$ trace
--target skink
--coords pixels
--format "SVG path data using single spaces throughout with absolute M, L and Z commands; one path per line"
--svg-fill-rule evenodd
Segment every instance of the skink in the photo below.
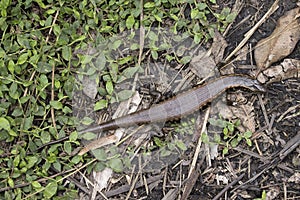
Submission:
M 215 98 L 229 88 L 238 87 L 242 87 L 247 88 L 253 91 L 265 91 L 264 87 L 256 80 L 246 76 L 238 75 L 232 76 L 224 76 L 210 82 L 206 84 L 198 86 L 169 99 L 168 100 L 152 106 L 149 109 L 141 110 L 131 114 L 105 122 L 101 124 L 79 131 L 79 134 L 90 132 L 97 132 L 115 129 L 121 127 L 128 127 L 130 126 L 151 123 L 166 121 L 180 118 L 189 114 L 197 110 L 201 107 Z

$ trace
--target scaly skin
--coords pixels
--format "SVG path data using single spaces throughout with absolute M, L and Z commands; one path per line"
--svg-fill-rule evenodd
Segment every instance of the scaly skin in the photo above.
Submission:
M 166 121 L 179 118 L 189 114 L 197 110 L 204 105 L 214 99 L 222 93 L 229 88 L 238 87 L 244 87 L 249 89 L 253 91 L 258 91 L 263 92 L 266 90 L 264 88 L 258 81 L 245 76 L 238 75 L 234 76 L 224 76 L 219 78 L 204 85 L 201 85 L 180 94 L 168 100 L 152 106 L 148 109 L 143 110 L 118 118 L 103 123 L 93 127 L 90 127 L 79 132 L 79 134 L 87 132 L 98 132 L 102 131 L 115 129 L 119 127 L 126 127 L 134 125 L 157 122 Z M 82 155 L 89 151 L 100 147 L 117 141 L 116 136 L 110 134 L 110 136 L 93 141 L 85 146 L 79 153 L 79 155 Z
M 86 132 L 98 132 L 102 131 L 115 129 L 121 127 L 126 127 L 134 125 L 138 125 L 148 123 L 160 122 L 165 121 L 176 119 L 187 115 L 197 110 L 201 107 L 207 103 L 211 101 L 222 93 L 229 88 L 238 87 L 244 87 L 249 89 L 253 91 L 265 91 L 265 90 L 258 81 L 250 78 L 246 76 L 237 75 L 235 76 L 224 76 L 217 79 L 206 84 L 195 87 L 172 98 L 168 99 L 168 100 L 152 106 L 148 109 L 143 110 L 112 120 L 103 123 L 83 130 L 79 131 L 79 135 Z

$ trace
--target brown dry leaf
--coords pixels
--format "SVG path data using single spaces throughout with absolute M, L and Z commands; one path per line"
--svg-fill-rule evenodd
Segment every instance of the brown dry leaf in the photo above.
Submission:
M 295 8 L 289 11 L 283 16 L 278 20 L 277 25 L 275 29 L 272 34 L 268 37 L 259 41 L 256 47 L 254 52 L 255 60 L 259 70 L 262 70 L 269 67 L 273 63 L 278 61 L 290 54 L 293 50 L 297 43 L 300 38 L 300 7 Z
M 228 44 L 222 35 L 217 31 L 215 31 L 215 32 L 212 45 L 211 48 L 211 54 L 216 64 L 219 64 L 223 59 L 224 52 Z
M 293 174 L 288 180 L 288 182 L 298 184 L 300 184 L 300 172 L 297 172 Z
M 272 200 L 277 198 L 280 193 L 280 188 L 275 186 L 272 187 L 272 185 L 269 189 L 269 190 L 266 194 L 266 199 L 268 200 Z
M 251 102 L 247 102 L 247 104 L 242 105 L 239 107 L 234 106 L 230 106 L 230 108 L 235 116 L 239 119 L 241 120 L 241 126 L 236 127 L 242 132 L 246 132 L 248 130 L 252 132 L 255 132 L 255 126 L 256 122 L 255 119 L 256 119 L 253 111 L 254 111 L 253 103 Z
M 210 77 L 213 75 L 211 75 L 215 68 L 216 64 L 210 53 L 202 49 L 200 49 L 198 53 L 198 55 L 194 56 L 191 61 L 189 66 L 190 66 L 191 71 L 195 74 L 200 78 Z
M 97 94 L 97 85 L 96 80 L 90 79 L 89 77 L 85 76 L 83 78 L 82 84 L 83 82 L 83 93 L 85 94 L 92 99 L 96 99 L 95 98 Z
M 300 60 L 292 59 L 284 59 L 284 60 L 280 65 L 272 66 L 259 73 L 257 77 L 257 80 L 262 83 L 270 83 L 286 79 L 291 78 L 300 78 Z
M 202 78 L 211 77 L 215 75 L 214 70 L 216 69 L 216 65 L 222 61 L 223 60 L 223 56 L 225 49 L 228 45 L 226 41 L 222 35 L 217 31 L 215 31 L 215 34 L 213 43 L 209 51 L 202 49 L 199 50 L 198 55 L 194 56 L 191 62 L 190 63 L 190 70 L 200 78 Z
M 219 101 L 215 104 L 214 105 L 212 110 L 212 114 L 216 114 L 220 115 L 224 118 L 233 121 L 237 119 L 241 120 L 241 126 L 236 127 L 238 128 L 240 132 L 244 132 L 248 130 L 252 132 L 255 132 L 255 124 L 256 124 L 255 120 L 253 103 L 249 101 L 240 93 L 235 93 L 237 94 L 233 94 L 230 96 L 227 95 L 227 98 L 230 98 L 232 102 L 233 101 L 238 103 L 240 105 L 234 105 L 230 106 L 223 102 L 224 101 Z

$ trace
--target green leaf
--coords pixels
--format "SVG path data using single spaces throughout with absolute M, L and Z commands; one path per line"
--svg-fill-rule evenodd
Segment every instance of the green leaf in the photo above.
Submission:
M 221 142 L 221 138 L 220 135 L 216 133 L 214 136 L 214 141 L 218 144 L 222 143 Z
M 162 22 L 162 19 L 159 15 L 155 14 L 154 15 L 155 19 L 159 22 Z
M 31 128 L 32 128 L 33 118 L 33 116 L 32 116 L 25 118 L 24 125 L 23 129 L 26 130 L 27 130 Z
M 168 144 L 167 142 L 167 146 L 170 151 L 172 151 L 176 149 L 176 145 L 173 143 L 169 142 Z
M 58 110 L 63 108 L 63 104 L 61 102 L 57 101 L 50 101 L 50 104 L 53 108 Z
M 63 113 L 68 114 L 68 113 L 72 113 L 72 111 L 68 106 L 64 106 L 63 111 Z
M 8 69 L 12 75 L 13 73 L 14 75 L 15 65 L 15 64 L 13 60 L 10 60 L 8 63 Z
M 8 131 L 8 132 L 10 136 L 17 137 L 18 135 L 15 131 L 11 130 Z
M 0 130 L 4 129 L 5 130 L 9 131 L 11 128 L 10 129 L 10 124 L 8 120 L 6 118 L 2 117 L 0 117 Z
M 20 65 L 25 63 L 27 61 L 28 57 L 28 53 L 24 53 L 20 55 L 18 59 L 17 64 L 21 64 Z
M 180 20 L 179 19 L 178 16 L 174 15 L 176 14 L 170 13 L 170 17 L 176 21 Z
M 252 146 L 252 140 L 247 138 L 246 137 L 246 142 L 248 146 Z
M 14 99 L 18 99 L 20 95 L 20 93 L 18 91 L 18 87 L 17 83 L 13 82 L 10 87 L 9 89 L 9 93 L 10 97 Z
M 41 134 L 41 139 L 44 145 L 45 144 L 47 143 L 50 142 L 51 138 L 50 133 L 47 131 L 42 131 Z
M 111 95 L 113 93 L 113 89 L 114 90 L 112 81 L 107 81 L 106 84 L 106 90 L 109 95 Z
M 239 134 L 238 133 L 237 142 L 239 142 L 243 139 L 241 135 Z
M 234 122 L 234 126 L 237 127 L 241 125 L 241 122 L 238 118 L 238 120 Z
M 108 161 L 108 166 L 116 172 L 118 172 L 118 173 L 123 171 L 123 164 L 121 160 L 122 159 L 117 158 L 113 158 Z
M 180 63 L 185 64 L 189 63 L 191 61 L 192 57 L 190 56 L 184 56 L 184 57 L 180 59 Z
M 81 123 L 85 125 L 89 125 L 94 122 L 94 120 L 88 117 L 84 117 L 81 121 Z
M 151 50 L 151 54 L 153 59 L 157 60 L 158 59 L 158 55 L 157 51 L 153 50 Z
M 227 15 L 226 18 L 226 22 L 229 23 L 233 22 L 236 17 L 236 13 L 231 13 Z
M 222 154 L 225 155 L 227 154 L 229 149 L 226 147 L 224 147 L 222 151 Z
M 85 133 L 81 136 L 79 137 L 86 140 L 92 140 L 96 138 L 97 136 L 97 134 L 90 132 L 86 132 L 88 133 Z
M 134 91 L 130 90 L 123 90 L 117 93 L 117 95 L 119 100 L 122 101 L 129 99 L 134 93 Z
M 88 55 L 84 55 L 82 58 L 81 62 L 82 64 L 86 64 L 90 63 L 93 58 L 93 56 Z
M 160 147 L 164 146 L 164 142 L 159 138 L 158 137 L 154 137 L 154 141 L 157 146 Z
M 41 74 L 39 78 L 39 80 L 41 84 L 43 87 L 47 85 L 48 83 L 48 79 L 46 75 L 45 74 Z
M 55 88 L 59 89 L 61 85 L 60 81 L 59 80 L 55 80 L 54 83 Z
M 62 55 L 63 59 L 67 60 L 68 62 L 71 58 L 71 47 L 67 46 L 63 46 L 62 49 Z
M 56 12 L 58 10 L 54 9 L 49 9 L 45 12 L 49 15 L 50 15 Z
M 227 127 L 226 126 L 223 130 L 223 134 L 226 136 L 228 136 L 228 134 L 229 132 Z
M 106 161 L 107 159 L 107 155 L 104 149 L 103 148 L 99 148 L 99 149 L 92 150 L 93 154 L 97 160 L 102 161 Z
M 230 143 L 230 144 L 234 149 L 238 144 L 238 142 L 237 138 L 233 138 Z
M 187 149 L 186 145 L 184 144 L 182 140 L 177 140 L 176 143 L 177 147 L 183 151 L 186 151 Z
M 53 26 L 53 31 L 56 36 L 59 36 L 61 33 L 61 29 L 59 25 L 55 24 Z
M 94 111 L 100 110 L 107 107 L 108 103 L 107 100 L 101 99 L 103 100 L 99 100 L 98 103 L 97 101 L 94 107 Z
M 131 61 L 133 58 L 132 56 L 127 56 L 122 58 L 121 57 L 118 61 L 118 64 L 122 65 L 127 63 Z
M 13 163 L 14 167 L 18 167 L 18 166 L 20 162 L 20 155 L 16 155 L 15 159 L 14 157 Z
M 70 45 L 71 45 L 75 43 L 83 40 L 87 38 L 86 37 L 85 35 L 80 35 L 80 36 L 69 44 Z
M 234 125 L 232 123 L 228 123 L 227 126 L 229 131 L 232 132 L 234 131 Z
M 163 157 L 170 156 L 172 152 L 168 150 L 165 148 L 163 148 L 160 153 L 161 156 Z
M 120 47 L 121 43 L 122 45 L 122 40 L 117 40 L 115 41 L 114 41 L 112 45 L 112 49 L 115 50 Z
M 12 189 L 14 187 L 14 183 L 13 178 L 12 180 L 9 176 L 8 178 L 8 184 Z
M 72 141 L 73 142 L 77 140 L 78 136 L 78 135 L 77 131 L 73 131 L 73 133 L 72 131 L 69 137 L 69 141 Z
M 246 131 L 243 135 L 244 137 L 248 139 L 249 138 L 251 138 L 252 134 L 252 132 L 250 131 Z
M 136 66 L 134 67 L 129 67 L 125 69 L 122 73 L 122 75 L 123 75 L 127 78 L 132 78 L 135 74 L 140 68 L 141 67 Z
M 166 58 L 169 62 L 175 59 L 175 57 L 170 55 L 166 55 Z
M 94 169 L 96 172 L 100 172 L 104 170 L 106 166 L 105 165 L 103 162 L 97 162 L 95 166 L 94 165 Z
M 38 189 L 42 187 L 40 183 L 37 181 L 32 181 L 31 184 L 33 187 L 33 188 Z
M 55 195 L 57 191 L 58 186 L 57 182 L 53 181 L 55 182 L 51 182 L 46 186 L 44 192 L 43 190 L 43 195 L 44 197 L 49 199 Z
M 52 67 L 49 63 L 45 62 L 41 62 L 43 61 L 39 62 L 38 61 L 37 69 L 36 67 L 37 72 L 44 73 L 48 73 L 52 71 Z
M 198 6 L 199 10 L 204 10 L 207 6 L 207 4 L 205 3 L 199 3 Z
M 203 143 L 208 144 L 209 142 L 209 138 L 207 134 L 206 133 L 202 133 L 201 139 Z
M 80 156 L 77 155 L 73 157 L 71 161 L 73 164 L 78 164 L 81 160 L 81 156 Z
M 64 149 L 67 153 L 68 154 L 70 155 L 72 151 L 72 147 L 70 142 L 69 141 L 65 141 L 64 144 Z
M 155 7 L 155 2 L 148 2 L 144 4 L 144 8 L 151 8 Z
M 34 156 L 28 156 L 25 158 L 27 162 L 27 167 L 28 169 L 33 167 L 36 163 L 38 161 L 38 157 Z
M 153 42 L 158 41 L 158 34 L 156 32 L 152 31 L 150 31 L 148 35 L 149 39 Z M 153 47 L 154 49 L 154 46 Z
M 23 110 L 20 108 L 15 108 L 12 114 L 12 116 L 17 117 L 22 115 L 23 114 Z
M 104 54 L 102 53 L 97 57 L 95 65 L 98 71 L 102 71 L 105 67 L 106 63 L 106 58 Z
M 126 20 L 126 27 L 129 29 L 131 29 L 133 26 L 135 22 L 135 20 L 133 16 L 132 15 L 128 16 L 128 18 Z
M 199 11 L 198 9 L 192 9 L 191 12 L 191 17 L 192 19 L 196 19 L 197 15 L 198 17 Z
M 267 195 L 265 190 L 263 190 L 262 195 L 262 196 L 261 200 L 266 200 L 267 199 Z

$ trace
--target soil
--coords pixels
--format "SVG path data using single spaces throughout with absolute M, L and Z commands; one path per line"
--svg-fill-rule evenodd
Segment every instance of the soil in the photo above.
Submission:
M 197 179 L 195 184 L 183 183 L 188 187 L 193 187 L 192 191 L 187 199 L 214 199 L 226 186 L 226 184 L 216 184 L 213 180 L 217 174 L 219 176 L 231 177 L 229 168 L 236 170 L 240 168 L 240 174 L 245 174 L 239 181 L 228 189 L 219 199 L 248 199 L 261 198 L 264 190 L 267 193 L 268 199 L 300 199 L 299 172 L 300 168 L 299 161 L 300 147 L 287 154 L 286 158 L 280 159 L 278 154 L 288 142 L 293 139 L 298 139 L 297 134 L 300 135 L 300 118 L 299 114 L 283 120 L 277 120 L 287 110 L 299 106 L 300 96 L 300 84 L 299 79 L 291 79 L 284 81 L 275 83 L 267 86 L 267 91 L 263 96 L 263 101 L 270 121 L 274 117 L 274 122 L 267 129 L 262 127 L 268 125 L 258 104 L 256 116 L 258 117 L 261 130 L 256 133 L 260 135 L 256 137 L 254 147 L 241 146 L 249 151 L 262 156 L 267 160 L 260 159 L 232 149 L 227 156 L 212 163 L 211 171 L 207 172 L 207 167 L 205 163 L 197 169 L 202 173 Z M 268 10 L 272 5 L 274 1 L 260 1 L 252 0 L 246 2 L 233 25 L 226 38 L 229 45 L 226 50 L 225 56 L 229 54 L 240 42 L 244 38 L 244 34 L 255 25 L 258 21 Z M 297 6 L 295 1 L 280 1 L 279 8 L 266 22 L 261 25 L 248 42 L 254 46 L 261 39 L 266 37 L 271 34 L 276 25 L 276 20 L 287 11 Z M 171 181 L 178 181 L 178 174 L 187 174 L 189 165 L 181 168 L 168 169 L 167 176 L 167 187 L 172 187 Z M 163 179 L 151 192 L 145 199 L 161 199 L 165 196 L 164 192 L 170 189 L 164 190 Z M 300 46 L 299 42 L 291 55 L 288 58 L 300 59 Z M 146 196 L 144 188 L 138 190 L 138 197 Z M 222 1 L 221 4 L 233 5 L 234 2 Z M 250 16 L 249 20 L 244 21 L 241 25 L 237 26 L 242 20 Z M 228 184 L 235 181 L 238 177 L 236 174 L 235 178 L 231 178 Z M 294 177 L 297 181 L 293 180 Z

